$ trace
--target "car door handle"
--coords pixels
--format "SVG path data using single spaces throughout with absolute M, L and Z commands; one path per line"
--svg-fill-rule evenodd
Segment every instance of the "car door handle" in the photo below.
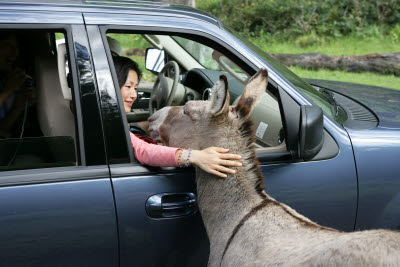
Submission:
M 174 217 L 187 216 L 192 214 L 197 211 L 197 198 L 195 194 L 191 193 L 163 193 L 151 196 L 146 202 L 146 212 L 150 218 L 170 218 Z

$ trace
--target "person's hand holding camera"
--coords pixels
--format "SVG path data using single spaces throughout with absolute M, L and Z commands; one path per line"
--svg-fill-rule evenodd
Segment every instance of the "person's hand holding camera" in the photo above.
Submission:
M 17 68 L 13 70 L 7 79 L 5 86 L 5 91 L 11 94 L 20 88 L 23 84 L 25 80 L 25 72 L 21 69 Z

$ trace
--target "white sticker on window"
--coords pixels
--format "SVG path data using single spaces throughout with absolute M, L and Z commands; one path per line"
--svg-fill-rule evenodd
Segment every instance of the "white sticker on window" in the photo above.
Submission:
M 261 139 L 262 139 L 266 130 L 268 126 L 268 125 L 262 122 L 261 121 L 256 131 L 256 136 Z

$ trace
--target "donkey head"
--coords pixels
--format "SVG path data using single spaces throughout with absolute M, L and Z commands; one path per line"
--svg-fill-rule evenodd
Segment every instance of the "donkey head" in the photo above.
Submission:
M 249 120 L 250 113 L 265 91 L 268 83 L 268 72 L 264 69 L 260 69 L 249 81 L 239 101 L 236 106 L 230 106 L 230 98 L 228 88 L 227 79 L 223 74 L 213 87 L 211 101 L 189 101 L 183 106 L 166 107 L 153 114 L 149 119 L 150 123 L 149 132 L 150 136 L 155 140 L 169 146 L 187 148 L 202 149 L 211 146 L 222 146 L 228 148 L 234 153 L 240 153 L 241 149 L 235 146 L 246 140 L 246 146 L 253 142 L 251 127 L 251 123 Z

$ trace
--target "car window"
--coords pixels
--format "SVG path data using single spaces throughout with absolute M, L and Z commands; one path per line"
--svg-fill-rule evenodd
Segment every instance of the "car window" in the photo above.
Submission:
M 250 48 L 265 60 L 268 64 L 274 68 L 282 75 L 302 92 L 323 110 L 327 115 L 335 119 L 340 121 L 337 122 L 342 122 L 342 117 L 337 117 L 337 113 L 335 108 L 323 94 L 306 82 L 300 78 L 286 67 L 270 56 L 264 51 L 259 48 L 247 39 L 243 37 L 228 26 L 224 25 L 224 28 Z
M 219 71 L 228 71 L 232 75 L 239 78 L 239 82 L 240 81 L 246 82 L 249 77 L 242 69 L 227 57 L 216 50 L 203 44 L 199 43 L 195 41 L 178 36 L 171 36 L 182 48 L 199 62 L 205 68 L 214 70 Z
M 47 31 L 11 30 L 1 30 L 0 35 L 0 133 L 0 171 L 17 170 L 77 165 L 74 106 L 72 100 L 70 85 L 67 80 L 69 70 L 68 65 L 68 55 L 65 43 L 61 44 L 55 40 L 67 38 L 63 32 Z M 60 68 L 63 75 L 59 75 Z M 63 84 L 65 91 L 61 90 Z
M 219 46 L 212 46 L 213 41 L 203 40 L 201 43 L 193 39 L 192 36 L 159 34 L 155 35 L 150 33 L 145 34 L 123 33 L 117 33 L 110 31 L 107 35 L 118 41 L 121 46 L 121 56 L 130 58 L 137 62 L 142 70 L 144 65 L 145 57 L 145 50 L 151 47 L 164 50 L 166 54 L 166 63 L 170 61 L 176 61 L 180 68 L 180 81 L 181 87 L 179 87 L 175 98 L 171 105 L 181 105 L 190 100 L 208 100 L 210 89 L 221 74 L 227 75 L 228 79 L 232 105 L 237 103 L 248 79 L 251 75 L 246 72 L 235 63 L 238 59 L 233 60 L 217 48 Z M 264 94 L 260 102 L 252 112 L 251 117 L 255 121 L 254 128 L 257 140 L 256 145 L 260 148 L 276 147 L 284 144 L 284 134 L 283 127 L 278 99 L 273 93 L 269 92 Z M 127 115 L 128 122 L 135 127 L 147 119 L 149 115 L 149 101 L 150 95 L 146 100 L 138 99 L 135 102 L 141 103 L 140 107 L 133 105 L 131 110 Z M 143 84 L 147 84 L 151 91 L 156 84 L 155 77 L 143 75 L 139 85 L 139 91 Z M 110 50 L 114 50 L 112 46 L 109 41 Z M 167 76 L 172 77 L 172 73 L 167 73 Z M 120 87 L 115 89 L 120 92 Z M 272 84 L 268 88 L 273 88 Z M 137 116 L 140 114 L 144 116 Z

